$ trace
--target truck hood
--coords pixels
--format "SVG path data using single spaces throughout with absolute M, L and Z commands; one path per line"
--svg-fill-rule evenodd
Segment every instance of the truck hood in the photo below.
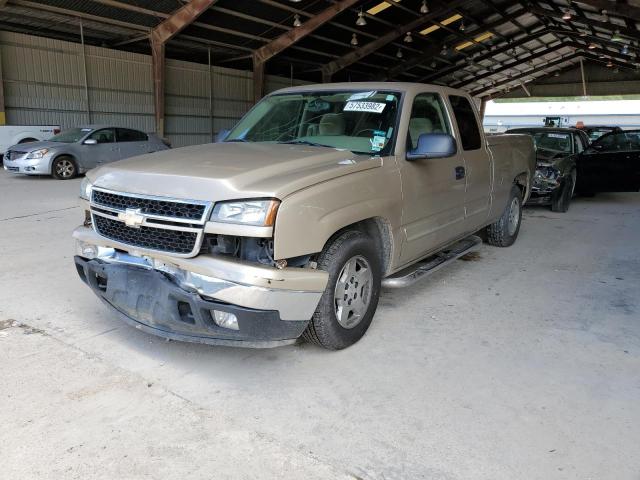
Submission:
M 296 191 L 340 176 L 382 166 L 383 158 L 356 154 L 349 151 L 313 146 L 260 143 L 219 143 L 201 145 L 170 150 L 140 156 L 109 164 L 91 171 L 86 175 L 95 186 L 125 192 L 185 199 L 213 201 L 244 198 L 270 197 L 282 199 Z

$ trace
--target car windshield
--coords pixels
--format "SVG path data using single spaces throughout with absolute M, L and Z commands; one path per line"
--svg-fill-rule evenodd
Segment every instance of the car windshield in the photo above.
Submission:
M 401 93 L 388 91 L 324 91 L 278 94 L 267 97 L 257 104 L 237 125 L 226 138 L 225 142 L 254 142 L 300 144 L 349 150 L 355 153 L 387 155 L 395 134 L 396 119 L 400 101 Z
M 557 132 L 534 132 L 529 134 L 533 137 L 536 150 L 544 150 L 553 152 L 572 153 L 571 133 Z
M 49 141 L 65 143 L 75 143 L 81 140 L 85 136 L 94 130 L 90 128 L 73 128 L 71 129 L 65 130 L 58 134 L 50 138 Z

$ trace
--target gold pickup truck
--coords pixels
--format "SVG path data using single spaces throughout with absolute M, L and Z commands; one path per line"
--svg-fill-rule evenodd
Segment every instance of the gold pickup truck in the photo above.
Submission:
M 72 233 L 76 243 L 75 265 L 80 276 L 103 301 L 134 327 L 169 339 L 214 344 L 265 347 L 293 343 L 300 337 L 329 349 L 342 349 L 358 341 L 367 331 L 376 310 L 381 288 L 406 286 L 475 248 L 480 241 L 474 233 L 484 229 L 489 244 L 505 247 L 515 242 L 520 227 L 522 203 L 529 197 L 536 158 L 530 136 L 484 136 L 473 100 L 463 92 L 439 86 L 404 83 L 346 83 L 302 86 L 278 91 L 261 100 L 220 142 L 143 155 L 90 170 L 80 188 L 86 221 Z

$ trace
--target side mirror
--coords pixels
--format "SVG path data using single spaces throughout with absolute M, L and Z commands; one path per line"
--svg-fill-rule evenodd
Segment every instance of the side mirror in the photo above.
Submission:
M 455 139 L 450 134 L 438 133 L 426 133 L 419 136 L 417 147 L 413 150 L 407 152 L 406 157 L 407 161 L 412 161 L 429 158 L 443 158 L 450 157 L 456 154 L 457 150 L 457 145 Z
M 228 129 L 223 129 L 218 132 L 215 137 L 215 143 L 221 143 L 225 141 L 231 131 Z
M 95 139 L 88 139 L 83 142 L 84 145 L 97 145 L 98 143 L 99 142 Z

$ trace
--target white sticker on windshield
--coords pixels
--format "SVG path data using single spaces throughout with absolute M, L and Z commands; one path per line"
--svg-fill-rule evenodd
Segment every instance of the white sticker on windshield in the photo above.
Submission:
M 547 137 L 552 138 L 563 139 L 567 139 L 569 135 L 565 134 L 549 133 L 548 132 Z
M 352 101 L 359 100 L 372 97 L 373 96 L 378 92 L 374 91 L 369 91 L 367 92 L 360 92 L 352 94 L 348 99 L 348 101 Z
M 81 128 L 81 131 L 84 132 L 89 132 L 93 130 L 90 128 Z
M 348 101 L 344 108 L 344 111 L 365 112 L 378 113 L 382 113 L 386 105 L 385 103 L 371 102 L 364 102 Z

